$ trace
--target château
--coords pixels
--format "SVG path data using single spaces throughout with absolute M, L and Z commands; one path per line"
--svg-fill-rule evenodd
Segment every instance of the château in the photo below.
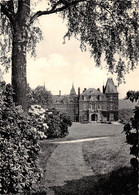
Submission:
M 105 86 L 102 86 L 102 93 L 100 89 L 91 88 L 87 89 L 85 88 L 81 94 L 80 89 L 79 87 L 78 89 L 78 93 L 77 95 L 73 83 L 69 95 L 61 95 L 61 91 L 59 91 L 59 95 L 54 95 L 54 104 L 56 109 L 61 113 L 65 113 L 70 117 L 73 122 L 77 122 L 86 123 L 94 121 L 99 122 L 106 122 L 117 121 L 118 119 L 118 95 L 117 88 L 114 83 L 112 78 L 108 78 Z

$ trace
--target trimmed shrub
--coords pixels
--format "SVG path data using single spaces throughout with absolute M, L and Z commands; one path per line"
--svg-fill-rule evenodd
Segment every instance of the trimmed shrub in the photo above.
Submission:
M 32 119 L 28 114 L 23 112 L 22 108 L 20 106 L 16 107 L 13 102 L 13 97 L 12 99 L 13 92 L 12 88 L 10 84 L 6 85 L 5 82 L 1 82 L 0 85 L 0 129 L 1 139 L 0 137 L 1 142 L 0 146 L 1 152 L 1 159 L 0 170 L 1 174 L 0 179 L 1 180 L 0 193 L 4 194 L 4 193 L 8 194 L 13 193 L 11 194 L 21 193 L 32 189 L 32 185 L 38 181 L 41 177 L 40 170 L 37 166 L 37 156 L 39 151 L 38 138 L 38 134 L 35 130 L 32 124 Z

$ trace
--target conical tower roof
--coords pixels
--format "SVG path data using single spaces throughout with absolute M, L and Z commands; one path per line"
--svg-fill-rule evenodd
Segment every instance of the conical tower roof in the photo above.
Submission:
M 76 90 L 75 92 L 74 84 L 72 84 L 72 87 L 70 91 L 70 95 L 76 95 Z
M 117 90 L 116 86 L 115 86 L 112 78 L 108 78 L 105 89 L 105 93 L 118 93 Z

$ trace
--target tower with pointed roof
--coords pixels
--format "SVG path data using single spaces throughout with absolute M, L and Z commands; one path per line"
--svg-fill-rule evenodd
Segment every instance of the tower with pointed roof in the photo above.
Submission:
M 80 92 L 80 88 L 78 88 L 78 96 L 76 93 L 73 82 L 72 87 L 69 95 L 60 95 L 54 96 L 55 107 L 61 112 L 63 112 L 70 116 L 70 117 L 74 122 L 78 122 L 78 121 L 83 123 L 94 122 L 104 122 L 117 121 L 118 119 L 118 95 L 117 88 L 114 83 L 112 78 L 108 78 L 106 84 L 103 88 L 103 89 L 101 93 L 100 89 L 91 88 L 87 89 L 85 88 L 81 94 Z
M 70 91 L 70 95 L 72 96 L 76 96 L 76 92 L 74 87 L 74 83 L 72 83 L 72 87 Z
M 107 104 L 107 116 L 108 120 L 111 120 L 109 121 L 113 120 L 117 121 L 118 119 L 118 95 L 117 86 L 115 86 L 115 85 L 112 78 L 108 78 L 108 80 L 107 80 L 104 92 L 105 96 L 106 94 Z

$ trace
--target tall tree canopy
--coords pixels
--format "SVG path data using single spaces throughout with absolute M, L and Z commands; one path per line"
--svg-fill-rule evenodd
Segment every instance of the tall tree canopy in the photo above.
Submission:
M 45 87 L 41 86 L 37 86 L 33 91 L 34 104 L 35 103 L 40 105 L 44 108 L 48 108 L 46 109 L 54 107 L 53 104 L 53 98 L 51 92 L 45 89 Z
M 17 103 L 22 105 L 25 110 L 26 108 L 26 61 L 26 54 L 28 50 L 34 53 L 36 44 L 41 38 L 41 31 L 35 24 L 36 19 L 43 15 L 47 15 L 56 13 L 60 14 L 62 18 L 66 20 L 68 28 L 65 38 L 73 36 L 80 40 L 81 45 L 80 46 L 82 50 L 86 50 L 86 47 L 89 46 L 91 54 L 94 58 L 97 66 L 101 66 L 101 59 L 103 55 L 107 63 L 108 71 L 117 73 L 119 80 L 123 77 L 125 73 L 137 66 L 139 45 L 138 41 L 139 39 L 137 18 L 138 20 L 138 10 L 139 6 L 138 0 L 87 0 L 48 0 L 48 5 L 44 11 L 40 10 L 33 14 L 32 6 L 33 0 L 1 0 L 0 7 L 1 5 L 1 17 L 2 15 L 1 29 L 0 33 L 5 36 L 1 44 L 2 50 L 1 62 L 5 65 L 6 64 L 10 65 L 10 59 L 12 66 L 12 83 L 15 94 L 14 99 Z

